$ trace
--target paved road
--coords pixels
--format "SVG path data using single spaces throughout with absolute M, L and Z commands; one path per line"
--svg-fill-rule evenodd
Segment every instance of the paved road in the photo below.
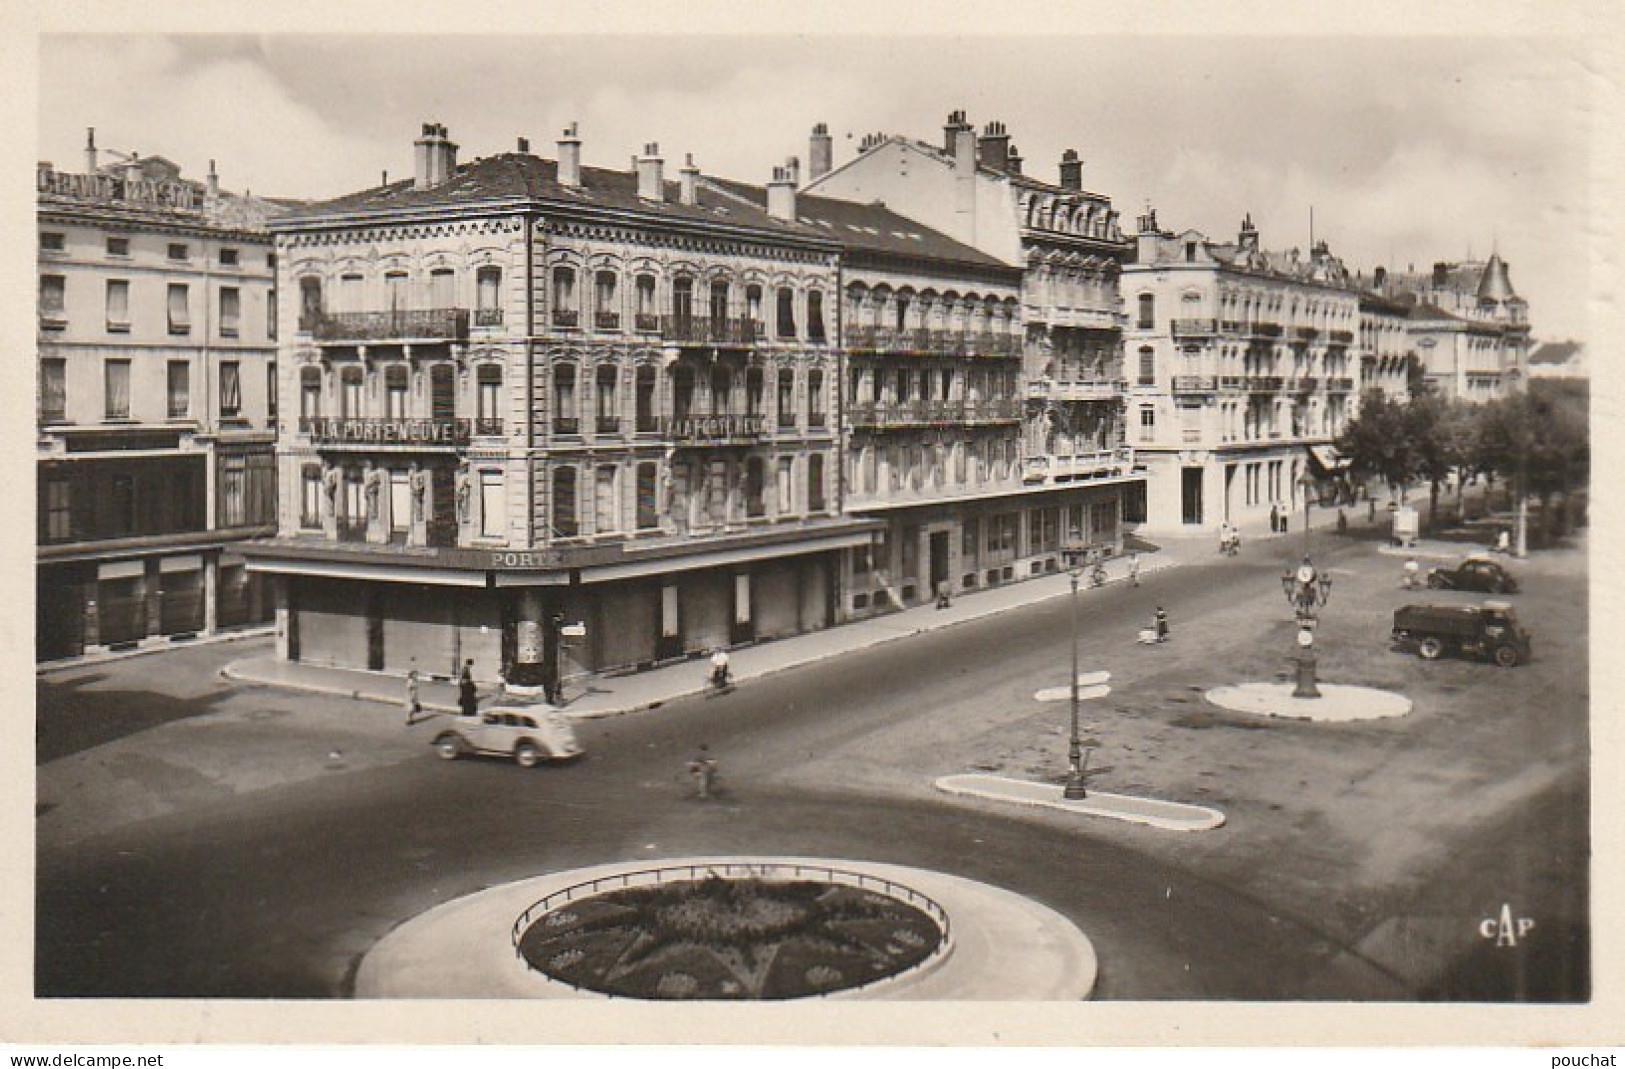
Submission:
M 584 724 L 587 760 L 528 772 L 497 761 L 437 762 L 419 736 L 368 747 L 365 732 L 346 742 L 352 761 L 296 784 L 242 793 L 210 791 L 158 815 L 68 837 L 42 831 L 39 844 L 37 990 L 43 996 L 342 997 L 358 956 L 399 921 L 486 885 L 603 861 L 701 854 L 770 853 L 859 858 L 939 869 L 1021 891 L 1067 915 L 1094 939 L 1103 966 L 1096 996 L 1127 999 L 1452 997 L 1358 947 L 1370 925 L 1344 923 L 1301 896 L 1270 894 L 1204 859 L 1225 846 L 1210 843 L 1186 856 L 1155 831 L 1113 828 L 941 797 L 928 786 L 935 775 L 970 769 L 1014 735 L 1046 731 L 1057 762 L 1065 740 L 1044 724 L 1066 708 L 1034 705 L 1032 690 L 1065 679 L 1070 605 L 1064 598 L 765 679 L 722 698 L 685 700 L 648 713 Z M 1150 577 L 1143 587 L 1091 591 L 1079 616 L 1087 666 L 1114 664 L 1114 686 L 1148 689 L 1213 661 L 1230 612 L 1279 613 L 1277 576 L 1288 546 Z M 98 695 L 69 680 L 42 693 L 42 760 L 118 733 L 91 731 L 70 708 L 85 702 L 135 733 L 74 757 L 94 761 L 153 735 L 166 707 L 204 727 L 253 703 L 279 713 L 259 728 L 307 733 L 314 753 L 339 715 L 394 720 L 394 710 L 313 697 L 229 692 L 200 670 L 228 655 L 197 649 L 144 663 L 136 674 L 180 695 L 181 705 L 118 685 L 112 665 Z M 685 754 L 703 739 L 720 755 L 728 795 L 719 805 L 686 800 L 677 773 Z M 1174 644 L 1136 652 L 1132 634 L 1160 602 L 1173 611 Z M 1316 551 L 1328 565 L 1366 549 L 1345 543 Z

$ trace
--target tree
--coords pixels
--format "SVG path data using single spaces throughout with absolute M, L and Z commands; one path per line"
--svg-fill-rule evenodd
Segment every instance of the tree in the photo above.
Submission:
M 1485 404 L 1479 414 L 1476 455 L 1478 464 L 1512 483 L 1519 492 L 1537 497 L 1541 503 L 1541 527 L 1543 535 L 1551 535 L 1552 498 L 1561 493 L 1565 498 L 1586 485 L 1589 477 L 1589 433 L 1585 387 L 1537 381 L 1531 383 L 1529 389 Z
M 1335 448 L 1349 459 L 1349 472 L 1356 478 L 1380 477 L 1387 485 L 1391 496 L 1399 496 L 1402 490 L 1416 475 L 1417 461 L 1405 405 L 1374 391 L 1363 395 L 1357 416 L 1347 423 L 1335 442 Z
M 1437 528 L 1440 487 L 1453 474 L 1463 481 L 1472 460 L 1476 420 L 1470 405 L 1456 399 L 1446 398 L 1432 392 L 1424 392 L 1414 397 L 1405 409 L 1406 428 L 1414 453 L 1415 473 L 1428 481 L 1430 492 L 1429 527 Z

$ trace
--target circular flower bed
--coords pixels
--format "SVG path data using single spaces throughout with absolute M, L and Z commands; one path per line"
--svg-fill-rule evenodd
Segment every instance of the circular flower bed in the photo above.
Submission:
M 939 922 L 923 910 L 890 895 L 819 879 L 772 880 L 715 876 L 607 891 L 590 898 L 578 898 L 536 918 L 519 936 L 518 950 L 531 967 L 564 983 L 610 995 L 647 999 L 786 999 L 826 994 L 893 976 L 921 963 L 937 951 L 944 937 Z

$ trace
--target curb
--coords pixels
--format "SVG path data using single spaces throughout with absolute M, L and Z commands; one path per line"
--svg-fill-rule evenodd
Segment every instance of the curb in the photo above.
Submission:
M 1147 798 L 1091 791 L 1086 799 L 1070 800 L 1064 798 L 1062 787 L 982 774 L 963 774 L 940 777 L 933 786 L 945 793 L 983 798 L 987 800 L 1044 808 L 1135 823 L 1170 831 L 1188 832 L 1212 830 L 1223 825 L 1227 819 L 1222 812 L 1207 807 Z M 1160 816 L 1146 810 L 1164 810 L 1168 815 Z

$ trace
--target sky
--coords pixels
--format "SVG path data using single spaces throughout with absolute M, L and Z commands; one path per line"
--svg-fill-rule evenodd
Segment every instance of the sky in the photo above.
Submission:
M 566 123 L 580 123 L 584 163 L 621 169 L 646 142 L 657 142 L 673 168 L 689 152 L 705 173 L 762 183 L 787 155 L 806 156 L 811 125 L 828 122 L 839 166 L 868 132 L 903 133 L 936 142 L 948 112 L 963 108 L 974 125 L 1004 121 L 1033 176 L 1056 182 L 1060 153 L 1074 147 L 1084 159 L 1084 187 L 1111 197 L 1128 232 L 1149 202 L 1164 227 L 1230 240 L 1249 212 L 1267 249 L 1309 248 L 1311 227 L 1352 270 L 1418 267 L 1500 251 L 1530 309 L 1536 340 L 1587 338 L 1591 265 L 1592 59 L 1586 38 L 1528 33 L 1476 36 L 1245 35 L 1119 34 L 1061 19 L 1056 32 L 813 34 L 763 33 L 288 34 L 45 33 L 39 39 L 38 158 L 80 170 L 86 126 L 102 148 L 169 157 L 196 178 L 215 160 L 225 188 L 309 199 L 335 196 L 411 174 L 413 141 L 425 121 L 445 123 L 463 159 L 512 150 L 519 135 L 547 157 Z

